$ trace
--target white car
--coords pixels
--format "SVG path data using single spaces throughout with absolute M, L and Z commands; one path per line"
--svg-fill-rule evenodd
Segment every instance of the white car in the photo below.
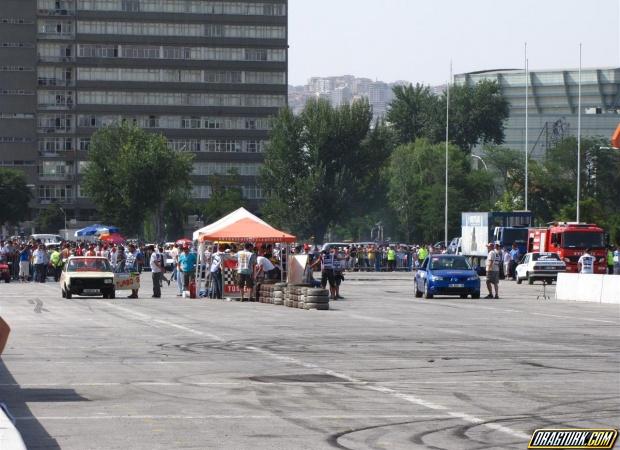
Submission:
M 544 252 L 532 252 L 526 254 L 523 258 L 521 262 L 516 268 L 516 278 L 517 284 L 521 284 L 524 280 L 528 280 L 528 284 L 532 284 L 536 280 L 541 280 L 546 283 L 551 284 L 557 280 L 557 273 L 566 271 L 566 265 L 556 253 Z
M 63 298 L 71 299 L 73 295 L 101 295 L 105 298 L 111 299 L 115 298 L 115 276 L 108 260 L 103 257 L 83 257 L 71 256 L 66 262 L 60 278 L 61 293 Z

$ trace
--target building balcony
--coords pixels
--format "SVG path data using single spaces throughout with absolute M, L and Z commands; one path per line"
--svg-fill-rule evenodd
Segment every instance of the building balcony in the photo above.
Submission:
M 42 205 L 48 205 L 53 203 L 62 204 L 60 205 L 73 204 L 76 200 L 73 198 L 57 197 L 59 198 L 40 198 L 38 202 Z
M 69 63 L 70 62 L 75 62 L 75 57 L 71 56 L 43 56 L 39 55 L 38 62 L 41 63 L 48 63 L 65 62 Z
M 39 32 L 37 35 L 38 38 L 44 40 L 74 40 L 76 36 L 74 32 L 52 32 L 48 33 L 44 32 Z
M 75 82 L 72 80 L 64 80 L 53 78 L 38 78 L 38 85 L 41 86 L 65 87 L 71 87 L 75 86 Z
M 74 175 L 70 174 L 40 174 L 38 177 L 39 181 L 70 181 L 74 179 Z
M 38 9 L 36 13 L 40 16 L 61 17 L 74 17 L 75 15 L 75 11 L 67 9 Z
M 68 105 L 64 104 L 38 104 L 37 107 L 40 110 L 61 110 L 59 111 L 73 110 L 75 106 L 72 104 Z
M 53 127 L 40 127 L 38 128 L 37 129 L 37 133 L 44 134 L 61 134 L 74 133 L 76 128 L 70 127 L 57 128 Z

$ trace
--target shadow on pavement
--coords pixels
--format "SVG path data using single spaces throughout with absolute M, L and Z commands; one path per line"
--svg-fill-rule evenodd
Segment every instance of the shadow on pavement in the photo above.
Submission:
M 4 362 L 0 356 L 0 401 L 6 404 L 11 414 L 18 419 L 16 423 L 17 428 L 21 434 L 25 444 L 29 450 L 38 449 L 61 449 L 56 440 L 52 437 L 38 420 L 34 417 L 27 404 L 34 402 L 61 402 L 90 401 L 78 394 L 72 389 L 38 389 L 21 388 L 7 368 Z

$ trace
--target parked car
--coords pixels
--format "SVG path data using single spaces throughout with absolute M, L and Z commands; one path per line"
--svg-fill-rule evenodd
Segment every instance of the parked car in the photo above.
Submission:
M 60 279 L 61 293 L 63 298 L 71 299 L 73 295 L 103 295 L 103 297 L 111 299 L 115 298 L 115 293 L 114 274 L 111 266 L 108 260 L 103 257 L 79 257 L 73 256 L 68 259 L 62 272 Z
M 480 298 L 480 278 L 472 268 L 465 257 L 459 255 L 437 254 L 426 258 L 418 269 L 415 276 L 414 283 L 415 297 L 433 298 L 436 295 L 458 295 L 462 298 L 467 298 L 468 294 L 473 298 Z
M 558 254 L 550 252 L 531 252 L 526 254 L 516 268 L 516 280 L 517 284 L 521 284 L 526 279 L 530 285 L 537 280 L 541 280 L 546 283 L 551 284 L 557 280 L 557 273 L 566 271 L 566 263 L 560 259 Z

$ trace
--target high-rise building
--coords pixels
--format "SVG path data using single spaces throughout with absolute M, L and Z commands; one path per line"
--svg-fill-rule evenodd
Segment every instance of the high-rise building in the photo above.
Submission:
M 528 89 L 528 147 L 531 155 L 536 158 L 543 157 L 547 149 L 566 136 L 576 136 L 578 124 L 579 86 L 579 72 L 575 69 L 569 70 L 545 70 L 529 72 Z M 581 70 L 581 128 L 582 136 L 609 138 L 620 121 L 620 68 L 596 68 Z M 498 83 L 503 94 L 509 103 L 510 115 L 505 124 L 505 146 L 514 149 L 525 149 L 525 130 L 526 78 L 524 70 L 494 70 L 461 74 L 455 76 L 455 83 L 473 85 L 482 80 L 492 80 Z
M 23 168 L 33 186 L 37 207 L 56 201 L 66 209 L 69 218 L 94 219 L 98 215 L 80 187 L 80 176 L 86 166 L 91 134 L 99 128 L 116 122 L 127 121 L 166 136 L 170 146 L 176 150 L 195 153 L 194 198 L 206 199 L 211 195 L 207 176 L 215 173 L 226 174 L 232 168 L 239 172 L 244 196 L 252 201 L 262 197 L 257 178 L 269 129 L 269 118 L 287 104 L 287 0 L 2 0 L 2 17 L 0 21 L 0 165 Z

